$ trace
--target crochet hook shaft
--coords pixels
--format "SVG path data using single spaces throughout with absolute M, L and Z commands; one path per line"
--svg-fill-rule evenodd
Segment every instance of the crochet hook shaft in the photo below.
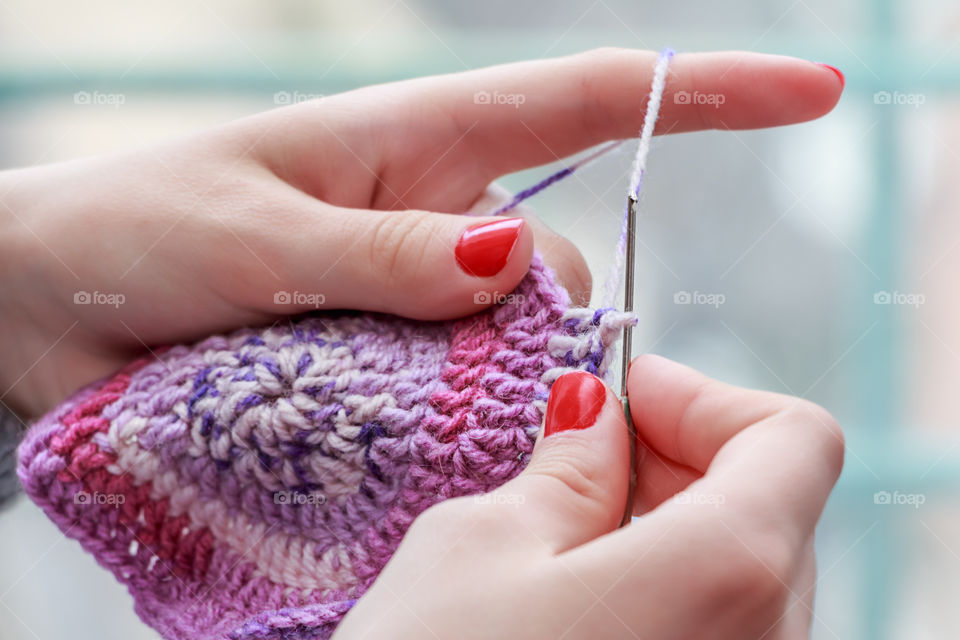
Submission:
M 627 391 L 627 380 L 632 351 L 632 335 L 633 323 L 625 325 L 623 332 L 623 353 L 621 375 L 621 394 L 627 426 L 630 451 L 630 466 L 627 499 L 620 526 L 628 525 L 632 519 L 636 480 L 637 436 L 630 412 Z M 624 311 L 632 314 L 634 305 L 635 238 L 636 233 L 637 195 L 631 192 L 627 200 L 627 220 L 626 235 Z
M 624 311 L 632 314 L 634 303 L 635 250 L 637 207 L 648 154 L 665 86 L 667 71 L 674 52 L 668 48 L 662 51 L 655 66 L 650 92 L 633 167 L 627 201 L 625 233 L 625 284 Z M 632 324 L 625 325 L 623 332 L 623 355 L 621 375 L 621 394 L 627 425 L 630 450 L 630 466 L 627 501 L 620 526 L 625 526 L 631 522 L 636 484 L 637 449 L 639 441 L 631 416 L 627 394 L 627 381 L 632 350 Z
M 636 222 L 637 198 L 632 192 L 627 198 L 627 218 L 625 264 L 625 282 L 624 311 L 631 314 L 634 309 L 634 283 Z M 627 377 L 632 349 L 632 334 L 633 324 L 627 324 L 623 330 L 623 354 L 621 376 L 621 397 L 626 400 L 627 392 Z

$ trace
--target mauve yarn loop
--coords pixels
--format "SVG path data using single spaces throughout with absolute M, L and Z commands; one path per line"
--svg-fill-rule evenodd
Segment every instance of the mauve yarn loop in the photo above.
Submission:
M 449 322 L 417 322 L 380 314 L 318 313 L 258 329 L 244 329 L 193 344 L 172 346 L 78 392 L 31 428 L 19 450 L 19 476 L 26 492 L 68 536 L 76 539 L 131 590 L 140 617 L 169 640 L 327 638 L 384 567 L 415 517 L 442 499 L 486 492 L 516 476 L 526 466 L 540 428 L 551 383 L 564 372 L 579 368 L 607 378 L 613 347 L 623 328 L 637 319 L 619 311 L 571 308 L 568 296 L 536 254 L 529 272 L 508 300 L 473 316 Z

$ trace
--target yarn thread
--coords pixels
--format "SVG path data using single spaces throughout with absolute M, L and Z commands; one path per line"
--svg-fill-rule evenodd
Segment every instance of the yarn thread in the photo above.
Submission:
M 419 322 L 377 313 L 317 312 L 272 327 L 246 328 L 195 343 L 164 348 L 83 389 L 32 426 L 19 449 L 18 475 L 25 491 L 68 536 L 74 538 L 130 590 L 139 616 L 168 640 L 247 640 L 329 638 L 341 619 L 376 579 L 416 517 L 432 505 L 449 498 L 488 492 L 519 474 L 528 462 L 542 422 L 551 385 L 560 375 L 578 369 L 609 379 L 615 346 L 624 327 L 637 323 L 637 316 L 608 308 L 577 308 L 535 251 L 530 269 L 511 296 L 474 316 L 447 322 Z M 569 168 L 565 176 L 617 145 L 608 145 Z M 523 200 L 539 190 L 534 187 L 518 194 Z
M 576 171 L 609 152 L 621 146 L 627 140 L 616 140 L 603 145 L 598 149 L 574 163 L 564 167 L 533 185 L 516 193 L 509 202 L 485 214 L 489 216 L 503 215 L 513 209 L 524 201 L 556 183 L 571 176 Z
M 641 192 L 648 157 L 665 87 L 667 71 L 675 52 L 667 47 L 661 52 L 656 61 L 642 126 L 638 136 L 637 150 L 634 156 L 627 195 L 628 199 L 638 200 Z M 575 162 L 562 168 L 533 185 L 516 193 L 509 202 L 486 213 L 490 216 L 503 215 L 550 186 L 569 177 L 582 168 L 624 144 L 627 140 L 618 140 L 607 143 Z M 604 283 L 600 307 L 613 307 L 623 275 L 627 233 L 627 212 L 625 208 L 622 220 L 613 261 L 607 278 Z
M 672 49 L 665 49 L 660 55 L 656 63 L 645 115 L 639 137 L 636 154 L 633 163 L 627 197 L 627 203 L 631 200 L 638 201 L 640 196 L 648 157 L 663 95 L 669 64 L 675 54 Z M 620 231 L 610 271 L 605 281 L 602 306 L 612 306 L 616 298 L 624 272 L 624 265 L 627 243 L 629 204 L 624 209 Z

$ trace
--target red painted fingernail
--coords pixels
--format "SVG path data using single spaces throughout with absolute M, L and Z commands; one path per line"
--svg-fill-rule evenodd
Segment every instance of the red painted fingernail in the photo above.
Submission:
M 817 65 L 825 68 L 830 70 L 836 74 L 839 79 L 841 83 L 841 87 L 844 88 L 845 86 L 845 77 L 843 73 L 837 68 L 831 65 L 824 63 L 816 63 Z
M 500 272 L 506 264 L 519 236 L 525 221 L 521 218 L 505 218 L 487 222 L 465 229 L 459 239 L 455 250 L 456 260 L 461 269 L 470 275 L 480 277 L 491 277 Z
M 595 376 L 583 371 L 578 371 L 562 375 L 553 384 L 547 405 L 544 433 L 544 437 L 563 431 L 586 429 L 594 424 L 604 404 L 606 397 L 606 389 L 604 383 Z

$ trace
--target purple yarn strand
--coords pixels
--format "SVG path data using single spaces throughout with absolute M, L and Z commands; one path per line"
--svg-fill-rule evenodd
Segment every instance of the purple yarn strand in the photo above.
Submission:
M 623 144 L 626 140 L 618 140 L 606 144 L 594 152 L 578 161 L 561 169 L 535 184 L 517 193 L 511 201 L 492 211 L 485 214 L 490 216 L 501 215 L 513 209 L 524 201 L 550 186 L 570 176 L 576 171 Z

